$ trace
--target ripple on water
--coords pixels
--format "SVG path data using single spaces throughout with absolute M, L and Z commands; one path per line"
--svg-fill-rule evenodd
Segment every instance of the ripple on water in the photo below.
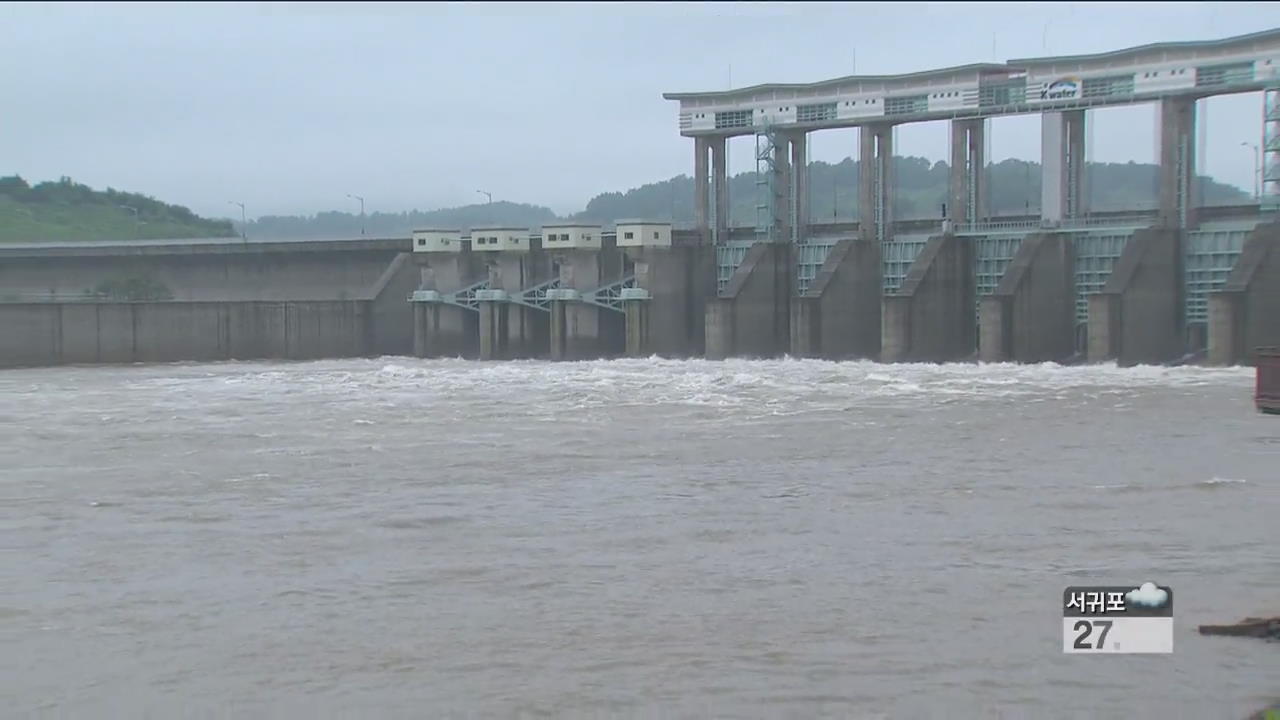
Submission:
M 936 712 L 1030 718 L 1050 706 L 1065 717 L 1096 717 L 1099 708 L 1142 706 L 1153 715 L 1183 715 L 1207 698 L 1242 702 L 1274 690 L 1274 657 L 1265 645 L 1211 643 L 1189 632 L 1156 674 L 1149 663 L 1074 663 L 1057 652 L 1050 619 L 1065 585 L 1159 580 L 1178 589 L 1185 626 L 1261 613 L 1280 590 L 1273 560 L 1275 438 L 1250 411 L 1250 368 L 879 364 L 801 360 L 707 362 L 642 359 L 576 363 L 379 359 L 299 363 L 231 363 L 19 370 L 0 373 L 0 406 L 24 431 L 0 434 L 2 506 L 19 509 L 23 522 L 1 522 L 4 548 L 21 550 L 22 563 L 0 563 L 0 624 L 6 647 L 0 668 L 17 711 L 75 696 L 86 707 L 121 702 L 120 716 L 146 714 L 147 698 L 116 691 L 145 676 L 195 709 L 238 697 L 251 714 L 289 698 L 341 695 L 356 715 L 447 708 L 500 717 L 531 708 L 552 717 L 623 708 L 624 712 L 730 716 L 854 714 L 897 718 Z

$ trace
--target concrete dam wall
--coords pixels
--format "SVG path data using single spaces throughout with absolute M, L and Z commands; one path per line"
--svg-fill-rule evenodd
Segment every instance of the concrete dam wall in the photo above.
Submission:
M 104 284 L 143 279 L 169 290 L 172 300 L 199 301 L 222 300 L 286 300 L 359 299 L 376 283 L 398 253 L 384 249 L 361 252 L 272 252 L 229 254 L 107 255 L 99 257 L 0 257 L 0 300 L 57 300 L 77 296 Z
M 130 302 L 124 303 L 0 303 L 0 367 L 41 366 L 77 364 L 268 359 L 309 359 L 353 357 L 375 354 L 372 301 Z

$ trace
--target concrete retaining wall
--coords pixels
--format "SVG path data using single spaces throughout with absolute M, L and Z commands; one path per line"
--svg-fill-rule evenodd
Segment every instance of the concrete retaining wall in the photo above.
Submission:
M 370 301 L 249 302 L 39 303 L 0 303 L 0 367 L 76 364 L 226 360 L 231 359 L 310 359 L 364 356 L 375 346 Z
M 373 353 L 380 355 L 412 355 L 414 347 L 414 311 L 408 299 L 421 283 L 421 271 L 410 253 L 401 253 L 392 261 L 369 291 L 373 324 Z
M 144 278 L 165 285 L 175 301 L 358 299 L 365 296 L 395 258 L 397 252 L 375 249 L 356 251 L 271 252 L 247 251 L 241 253 L 102 256 L 84 257 L 0 257 L 0 298 L 39 301 L 41 295 L 56 300 L 78 295 L 105 282 Z

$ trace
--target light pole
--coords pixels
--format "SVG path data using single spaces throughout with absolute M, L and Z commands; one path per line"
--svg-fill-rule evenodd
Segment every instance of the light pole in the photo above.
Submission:
M 134 235 L 134 240 L 138 239 L 139 231 L 139 223 L 138 210 L 133 207 L 125 205 L 118 206 L 123 209 L 130 210 L 133 214 L 135 234 Z
M 1030 178 L 1030 163 L 1026 162 L 1024 165 L 1024 186 L 1025 190 L 1024 195 L 1024 213 L 1026 216 L 1030 216 L 1029 204 L 1031 191 Z
M 247 220 L 244 202 L 228 201 L 228 204 L 237 205 L 242 209 L 242 239 L 247 244 Z
M 487 196 L 487 200 L 488 204 L 492 204 L 492 194 L 486 191 L 481 190 L 477 190 L 476 192 Z
M 365 237 L 365 198 L 348 192 L 346 196 L 353 200 L 360 200 L 360 236 Z
M 1254 172 L 1255 200 L 1260 202 L 1260 182 L 1261 172 L 1260 149 L 1256 143 L 1242 142 L 1241 146 L 1253 147 L 1255 158 Z
M 838 164 L 834 162 L 831 166 L 832 172 L 832 187 L 833 209 L 833 224 L 838 223 Z

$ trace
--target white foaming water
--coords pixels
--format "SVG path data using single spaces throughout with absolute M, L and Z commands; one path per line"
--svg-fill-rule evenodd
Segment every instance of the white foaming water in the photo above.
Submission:
M 1272 612 L 1280 594 L 1273 533 L 1279 503 L 1274 466 L 1280 422 L 1253 412 L 1251 371 L 1244 368 L 880 364 L 797 361 L 470 362 L 382 359 L 301 363 L 234 363 L 25 370 L 0 373 L 0 545 L 17 561 L 0 564 L 0 702 L 14 714 L 126 716 L 236 710 L 251 716 L 352 715 L 407 718 L 430 714 L 943 717 L 1243 717 L 1276 693 L 1272 648 L 1199 636 L 1194 626 Z M 1149 580 L 1175 588 L 1174 656 L 1086 658 L 1062 655 L 1058 603 L 1067 584 L 1129 584 Z

